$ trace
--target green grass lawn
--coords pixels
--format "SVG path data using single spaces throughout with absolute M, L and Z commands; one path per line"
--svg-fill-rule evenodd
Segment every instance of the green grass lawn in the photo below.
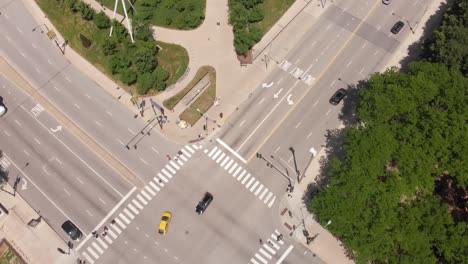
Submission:
M 41 9 L 46 13 L 48 17 L 63 37 L 69 41 L 69 45 L 101 71 L 111 78 L 125 90 L 135 92 L 135 86 L 127 86 L 119 81 L 118 75 L 112 75 L 107 66 L 110 56 L 105 56 L 101 48 L 101 44 L 109 36 L 109 29 L 98 29 L 92 21 L 86 21 L 77 13 L 73 13 L 65 5 L 63 1 L 49 0 L 36 0 Z M 162 49 L 158 55 L 158 60 L 159 66 L 163 68 L 169 72 L 169 78 L 166 82 L 168 87 L 173 84 L 183 75 L 187 67 L 189 59 L 187 51 L 179 45 L 157 42 Z M 82 43 L 79 37 L 81 33 L 93 42 L 90 48 L 85 48 Z
M 25 264 L 10 246 L 4 241 L 2 241 L 0 245 L 0 264 Z
M 152 14 L 152 17 L 147 21 L 151 24 L 163 27 L 177 29 L 186 29 L 184 30 L 195 28 L 202 24 L 204 20 L 205 14 L 206 0 L 181 0 L 177 1 L 173 0 L 161 0 L 161 2 L 155 6 L 145 6 L 145 3 L 156 3 L 158 0 L 134 0 L 134 6 L 137 12 L 141 12 L 143 13 L 148 12 Z M 114 0 L 102 0 L 101 2 L 109 9 L 113 10 L 115 2 Z M 117 12 L 123 16 L 123 8 L 119 1 Z M 132 16 L 131 8 L 126 1 L 127 12 L 129 12 L 129 16 Z
M 216 73 L 215 69 L 210 66 L 203 66 L 209 68 L 208 74 L 210 74 L 210 84 L 194 102 L 187 108 L 184 111 L 180 116 L 180 119 L 188 122 L 189 124 L 193 125 L 203 116 L 196 110 L 199 109 L 202 113 L 206 113 L 211 107 L 213 105 L 216 94 Z M 201 79 L 205 74 L 200 77 Z
M 266 34 L 271 27 L 278 21 L 291 6 L 296 0 L 264 0 L 263 4 L 264 14 L 264 19 L 261 21 L 254 24 L 259 27 Z

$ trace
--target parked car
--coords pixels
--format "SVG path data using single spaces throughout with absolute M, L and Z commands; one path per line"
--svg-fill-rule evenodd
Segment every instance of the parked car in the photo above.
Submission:
M 0 104 L 0 116 L 3 116 L 6 112 L 6 107 L 5 106 Z
M 382 0 L 382 3 L 386 5 L 389 5 L 391 2 L 391 0 Z
M 391 29 L 391 32 L 394 34 L 398 34 L 400 31 L 404 26 L 404 22 L 400 21 L 399 21 L 395 23 Z
M 172 217 L 172 214 L 169 212 L 164 212 L 162 215 L 162 217 L 159 226 L 158 233 L 164 235 L 166 235 L 168 231 L 169 225 L 171 221 Z
M 82 237 L 83 235 L 79 228 L 69 220 L 67 220 L 62 224 L 62 228 L 72 240 L 77 241 L 79 241 Z
M 341 101 L 347 94 L 347 91 L 343 88 L 341 88 L 335 92 L 330 99 L 329 102 L 334 105 L 338 105 Z
M 208 192 L 206 192 L 204 196 L 201 201 L 200 201 L 196 207 L 196 212 L 200 215 L 204 213 L 204 212 L 212 201 L 213 200 L 213 196 Z

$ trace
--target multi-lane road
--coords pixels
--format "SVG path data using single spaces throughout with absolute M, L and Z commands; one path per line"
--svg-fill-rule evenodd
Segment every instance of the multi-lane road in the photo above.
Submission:
M 0 0 L 2 5 L 0 54 L 30 83 L 35 91 L 27 94 L 9 76 L 0 75 L 1 95 L 9 111 L 0 119 L 0 144 L 5 157 L 0 163 L 10 171 L 10 182 L 14 182 L 17 176 L 21 178 L 18 190 L 63 238 L 67 239 L 60 226 L 64 220 L 71 219 L 84 233 L 83 240 L 76 242 L 75 251 L 90 263 L 323 263 L 299 244 L 290 239 L 279 220 L 279 203 L 289 182 L 277 172 L 266 166 L 264 161 L 254 158 L 258 151 L 288 173 L 303 172 L 311 158 L 309 148 L 321 149 L 327 130 L 340 126 L 340 106 L 333 106 L 327 101 L 337 89 L 354 84 L 372 72 L 381 70 L 400 42 L 412 32 L 407 26 L 396 36 L 388 31 L 398 19 L 415 24 L 425 11 L 426 1 L 403 2 L 395 0 L 388 6 L 378 1 L 336 1 L 331 3 L 290 52 L 285 56 L 224 126 L 211 142 L 182 146 L 169 141 L 158 133 L 145 134 L 152 126 L 143 131 L 144 137 L 138 138 L 146 124 L 65 59 L 54 44 L 43 33 L 31 30 L 38 27 L 20 1 Z M 157 234 L 157 226 L 163 211 L 169 211 L 174 215 L 167 237 Z M 194 211 L 197 203 L 207 190 L 214 195 L 214 200 L 204 215 L 199 216 Z M 277 241 L 278 234 L 285 234 L 284 240 Z M 98 231 L 99 237 L 92 236 L 91 231 Z M 167 153 L 174 158 L 166 161 Z M 173 156 L 179 151 L 183 153 L 179 157 Z M 307 11 L 299 15 L 308 17 Z

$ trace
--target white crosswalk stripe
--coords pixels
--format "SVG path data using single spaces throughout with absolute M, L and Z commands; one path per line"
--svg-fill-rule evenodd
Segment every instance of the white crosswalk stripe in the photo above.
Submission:
M 93 264 L 94 262 L 94 260 L 86 253 L 88 252 L 83 252 L 82 254 L 86 259 L 89 263 Z
M 183 166 L 184 164 L 180 159 L 180 155 L 179 158 L 176 159 L 177 163 L 178 164 L 180 165 L 178 166 Z
M 104 238 L 110 246 L 111 243 L 112 245 L 112 239 L 109 238 L 109 236 L 104 236 Z
M 258 262 L 253 258 L 250 259 L 251 263 L 256 264 L 261 264 Z
M 166 178 L 171 179 L 173 177 L 172 174 L 171 174 L 164 169 L 161 170 L 161 171 L 165 177 L 168 177 Z
M 193 150 L 191 146 L 187 145 L 185 145 L 185 148 L 193 154 L 194 152 L 195 154 L 195 150 Z
M 185 162 L 189 161 L 188 160 L 183 154 L 179 156 L 179 159 L 183 160 Z
M 94 248 L 95 249 L 100 253 L 98 254 L 102 254 L 104 251 L 100 248 L 96 242 L 92 242 L 92 245 Z
M 132 201 L 141 211 L 143 208 L 143 207 L 139 202 L 134 199 Z
M 106 249 L 108 248 L 107 244 L 100 238 L 102 237 L 99 237 L 96 239 L 103 248 Z M 103 236 L 106 237 L 108 236 Z
M 228 160 L 229 161 L 231 158 L 228 156 L 227 155 L 220 165 L 221 167 L 225 167 L 224 166 Z
M 232 167 L 229 169 L 228 173 L 231 174 L 232 174 L 232 173 L 234 170 L 238 165 L 238 163 L 234 163 Z
M 256 258 L 262 262 L 262 263 L 267 264 L 267 260 L 266 260 L 263 258 L 257 253 L 255 255 Z
M 232 164 L 233 162 L 234 164 L 234 160 L 231 159 L 226 165 L 224 168 L 226 171 L 229 169 Z
M 146 201 L 139 193 L 136 197 L 137 197 L 139 201 L 143 203 L 145 205 L 147 205 L 149 203 L 147 202 Z
M 241 169 L 242 171 L 242 167 L 240 165 L 237 170 L 234 172 L 233 177 L 236 177 L 237 175 L 240 171 Z
M 133 211 L 134 214 L 137 215 L 139 214 L 139 212 L 132 204 L 128 204 L 128 208 L 129 207 L 131 211 Z
M 212 156 L 216 151 L 218 149 L 216 145 L 210 152 L 208 155 L 211 159 Z
M 156 192 L 155 192 L 147 185 L 146 184 L 145 189 L 153 196 L 157 195 L 156 194 Z
M 146 190 L 141 190 L 141 194 L 149 201 L 153 198 L 148 194 L 144 191 Z
M 244 184 L 245 184 L 245 183 L 249 178 L 251 175 L 249 174 L 248 173 L 244 179 L 243 179 L 241 183 Z
M 172 165 L 172 168 L 173 166 L 176 170 L 180 170 L 180 167 L 172 160 L 168 162 L 170 163 L 168 164 Z
M 266 187 L 263 192 L 260 194 L 259 198 L 260 200 L 263 199 L 263 198 L 268 191 L 268 190 Z
M 122 219 L 127 225 L 130 224 L 130 220 L 129 222 L 128 218 L 125 217 L 125 214 L 124 216 L 121 212 L 119 215 L 121 219 L 122 217 Z
M 165 167 L 167 169 L 173 174 L 177 173 L 176 172 L 168 163 Z
M 161 190 L 160 189 L 156 184 L 151 181 L 150 183 L 149 181 L 149 185 L 151 185 L 151 187 L 152 187 L 157 191 Z M 153 179 L 157 181 L 156 177 Z
M 251 192 L 253 192 L 259 183 L 258 179 L 252 186 L 250 189 Z
M 271 248 L 268 244 L 269 243 L 266 243 L 262 246 L 267 250 L 273 255 L 275 255 L 276 251 Z
M 256 197 L 263 188 L 264 186 L 262 183 L 256 191 L 255 192 L 254 194 Z
M 123 209 L 123 210 L 130 219 L 134 219 L 134 215 L 126 208 Z
M 216 161 L 217 164 L 218 162 L 218 165 L 221 160 L 222 159 L 227 155 L 223 152 L 221 154 Z
M 245 173 L 246 175 L 246 170 L 243 170 L 242 172 L 237 179 L 239 182 L 243 177 Z
M 214 160 L 222 153 L 222 150 L 218 149 L 216 153 L 215 152 L 214 156 L 210 157 Z
M 266 204 L 273 194 L 274 193 L 270 192 L 269 193 L 265 199 L 264 202 Z
M 272 259 L 272 256 L 266 252 L 263 248 L 260 248 L 259 251 L 260 252 L 266 257 L 269 259 Z
M 256 180 L 255 177 L 251 177 L 250 181 L 247 183 L 246 188 L 248 189 L 252 183 Z
M 108 234 L 112 236 L 113 239 L 116 239 L 117 237 L 117 236 L 113 231 L 109 229 L 108 232 Z
M 274 245 L 272 246 L 277 250 L 281 247 L 279 246 L 275 243 L 275 240 L 268 239 L 268 241 L 272 244 L 270 245 Z M 274 237 L 276 239 L 273 235 L 271 236 Z
M 96 253 L 91 247 L 88 247 L 87 249 L 90 254 L 96 259 L 98 259 L 99 255 L 97 254 Z
M 123 224 L 119 218 L 115 218 L 116 223 L 123 229 L 127 228 L 125 227 L 127 226 Z
M 167 183 L 168 181 L 169 180 L 160 173 L 157 174 L 157 175 L 159 179 Z M 162 171 L 164 172 L 164 168 Z
M 276 197 L 275 195 L 268 205 L 269 208 L 271 208 L 274 203 L 274 202 L 276 198 Z

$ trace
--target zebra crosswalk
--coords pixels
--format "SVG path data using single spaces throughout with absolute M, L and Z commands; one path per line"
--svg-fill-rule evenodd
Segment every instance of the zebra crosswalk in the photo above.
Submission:
M 284 244 L 284 240 L 278 240 L 277 238 L 280 234 L 278 230 L 275 230 L 270 236 L 267 240 L 265 244 L 264 242 L 262 245 L 250 260 L 249 264 L 267 264 L 280 249 Z
M 81 253 L 88 263 L 94 264 L 105 251 L 118 237 L 145 207 L 156 195 L 173 177 L 190 158 L 201 147 L 197 145 L 186 145 L 181 150 L 181 154 L 177 156 L 177 159 L 170 160 L 153 179 L 138 192 L 134 194 L 132 199 L 118 212 L 115 213 L 110 225 L 103 233 L 98 233 L 98 237 L 90 239 L 93 239 Z
M 277 197 L 265 186 L 257 179 L 246 170 L 242 167 L 241 163 L 238 163 L 223 151 L 222 149 L 216 146 L 210 151 L 207 149 L 203 150 L 205 154 L 222 167 L 233 177 L 238 181 L 248 190 L 255 196 L 270 208 L 272 207 Z

